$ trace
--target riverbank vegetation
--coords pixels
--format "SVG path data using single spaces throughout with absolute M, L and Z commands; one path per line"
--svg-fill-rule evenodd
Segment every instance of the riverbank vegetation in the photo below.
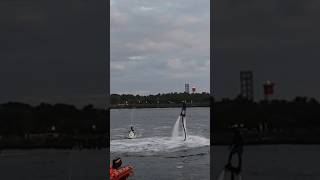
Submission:
M 188 106 L 209 106 L 210 104 L 210 94 L 206 92 L 198 93 L 179 93 L 176 92 L 172 93 L 160 94 L 152 95 L 148 95 L 144 96 L 140 95 L 122 94 L 122 95 L 117 94 L 113 94 L 112 93 L 110 102 L 111 104 L 111 108 L 127 108 L 134 107 L 138 108 L 159 107 L 178 107 L 182 105 L 178 104 L 183 101 L 187 102 Z
M 108 111 L 101 109 L 95 109 L 92 105 L 88 105 L 80 109 L 79 109 L 72 105 L 62 104 L 54 104 L 54 105 L 43 103 L 36 106 L 32 106 L 27 104 L 14 102 L 11 102 L 0 105 L 0 147 L 5 148 L 16 148 L 39 147 L 63 147 L 68 148 L 76 146 L 81 147 L 107 147 L 107 138 L 109 126 L 108 117 Z
M 0 148 L 72 148 L 76 147 L 81 148 L 101 148 L 108 147 L 110 110 L 94 108 L 91 104 L 81 108 L 66 104 L 48 104 L 44 103 L 34 106 L 22 103 L 14 102 L 10 102 L 0 105 Z M 319 144 L 320 126 L 320 104 L 316 99 L 305 97 L 297 97 L 292 100 L 280 100 L 276 99 L 268 101 L 249 101 L 240 97 L 233 99 L 223 99 L 220 101 L 215 101 L 213 105 L 212 130 L 215 144 L 225 144 L 230 142 L 230 130 L 235 126 L 240 127 L 245 137 L 246 143 L 253 144 L 282 143 L 303 143 L 310 144 L 314 143 Z M 188 106 L 200 106 L 209 107 L 210 97 L 208 93 L 189 94 L 183 93 L 172 93 L 168 94 L 162 94 L 145 96 L 131 95 L 111 95 L 111 104 L 116 108 L 171 107 L 181 107 L 180 101 L 187 100 Z
M 249 101 L 239 97 L 233 100 L 229 99 L 224 99 L 221 101 L 214 103 L 213 113 L 214 115 L 213 121 L 214 121 L 213 131 L 216 137 L 216 144 L 227 142 L 225 133 L 234 126 L 241 127 L 247 143 L 256 144 L 278 143 L 301 144 L 320 143 L 319 137 L 320 133 L 320 105 L 317 99 L 305 97 L 297 97 L 292 100 L 280 100 L 276 99 L 268 101 L 263 100 L 258 102 Z

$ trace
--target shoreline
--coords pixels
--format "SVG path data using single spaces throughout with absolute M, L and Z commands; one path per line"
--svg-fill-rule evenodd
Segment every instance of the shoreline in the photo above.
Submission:
M 35 141 L 12 141 L 8 140 L 4 145 L 2 141 L 2 146 L 0 146 L 0 155 L 2 150 L 35 150 L 39 149 L 54 150 L 74 150 L 78 151 L 85 150 L 98 150 L 110 148 L 110 141 L 108 144 L 106 138 L 98 139 L 100 138 L 90 138 L 85 141 L 79 142 L 79 140 L 70 140 L 66 142 L 66 139 L 59 139 L 63 142 L 54 142 L 38 143 Z M 270 136 L 251 138 L 245 136 L 244 139 L 245 139 L 244 146 L 252 146 L 275 145 L 320 145 L 320 140 L 316 138 L 318 136 L 314 136 L 310 140 L 310 135 L 303 137 L 306 139 L 298 139 L 294 136 L 286 137 L 281 137 L 283 138 L 273 136 L 273 138 Z M 209 146 L 227 146 L 231 144 L 232 139 L 228 136 L 214 136 L 213 144 Z
M 88 135 L 85 137 L 66 136 L 60 137 L 54 137 L 42 136 L 35 138 L 26 139 L 22 137 L 17 137 L 15 136 L 2 138 L 0 141 L 0 152 L 1 150 L 10 149 L 75 149 L 79 150 L 84 149 L 98 149 L 107 148 L 110 146 L 107 142 L 108 139 L 106 135 L 97 135 L 93 136 Z
M 267 134 L 255 133 L 244 133 L 243 136 L 244 141 L 244 145 L 277 145 L 282 144 L 286 145 L 290 144 L 295 145 L 320 145 L 319 133 L 315 132 L 310 132 L 312 133 L 301 133 L 271 133 Z M 214 137 L 213 141 L 213 145 L 228 145 L 231 143 L 232 139 L 232 133 L 229 133 L 225 132 L 223 133 L 216 133 L 216 134 L 212 136 Z
M 44 146 L 32 147 L 21 147 L 17 146 L 17 147 L 4 148 L 0 149 L 0 158 L 1 156 L 1 151 L 12 150 L 53 150 L 72 150 L 76 151 L 89 150 L 106 150 L 110 148 L 111 147 L 105 146 L 98 148 L 83 148 L 65 147 L 48 147 Z M 309 146 L 315 145 L 319 145 L 320 147 L 320 142 L 316 143 L 303 143 L 285 142 L 280 142 L 276 143 L 274 142 L 270 142 L 268 143 L 246 143 L 245 142 L 244 147 L 249 146 L 260 146 L 279 145 L 294 145 L 292 146 L 301 145 Z M 209 146 L 226 146 L 231 145 L 228 143 L 215 143 L 212 145 Z
M 138 109 L 147 108 L 181 108 L 181 105 L 179 104 L 130 104 L 128 105 L 112 105 L 111 104 L 110 109 L 130 109 L 134 108 Z M 210 105 L 208 104 L 187 104 L 187 107 L 191 108 L 194 107 L 210 107 Z

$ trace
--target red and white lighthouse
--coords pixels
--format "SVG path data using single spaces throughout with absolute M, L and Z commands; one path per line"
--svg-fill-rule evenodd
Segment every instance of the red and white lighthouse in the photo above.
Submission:
M 196 91 L 196 87 L 194 85 L 192 88 L 192 93 L 195 93 Z
M 265 100 L 269 100 L 269 97 L 274 94 L 274 83 L 268 80 L 269 81 L 266 81 L 263 85 L 264 88 L 264 92 Z

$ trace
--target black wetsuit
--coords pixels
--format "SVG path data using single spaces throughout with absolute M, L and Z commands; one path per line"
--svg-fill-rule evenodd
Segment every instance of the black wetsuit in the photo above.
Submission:
M 182 125 L 184 132 L 184 136 L 185 134 L 184 142 L 186 139 L 186 135 L 187 137 L 186 132 L 186 130 L 184 126 L 184 124 L 186 113 L 186 103 L 185 102 L 181 102 L 183 103 L 182 109 L 180 114 L 181 118 Z
M 238 158 L 238 166 L 239 167 L 235 168 L 238 173 L 240 173 L 242 164 L 243 145 L 243 139 L 239 131 L 235 131 L 234 133 L 233 140 L 231 147 L 232 147 L 229 155 L 227 167 L 231 167 L 231 160 L 234 154 L 237 154 Z

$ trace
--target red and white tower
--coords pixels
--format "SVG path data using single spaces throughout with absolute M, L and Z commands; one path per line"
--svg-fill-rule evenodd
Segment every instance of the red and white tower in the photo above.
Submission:
M 269 97 L 274 94 L 274 83 L 270 81 L 266 81 L 263 85 L 264 89 L 264 92 L 265 100 L 269 100 Z
M 194 85 L 192 88 L 192 93 L 195 93 L 196 91 L 196 87 Z

